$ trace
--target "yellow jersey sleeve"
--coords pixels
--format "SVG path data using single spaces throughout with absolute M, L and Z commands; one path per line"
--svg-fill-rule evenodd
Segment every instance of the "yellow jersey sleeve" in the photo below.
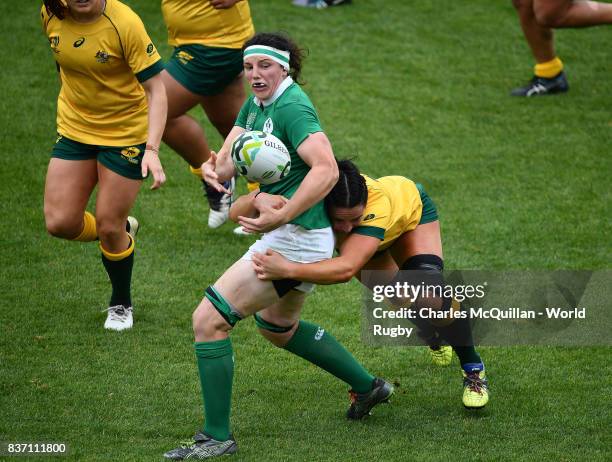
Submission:
M 383 241 L 385 237 L 385 232 L 389 227 L 392 214 L 391 203 L 384 193 L 384 190 L 377 185 L 377 180 L 374 180 L 364 175 L 368 191 L 368 197 L 361 222 L 353 231 L 358 234 L 365 235 L 377 238 Z
M 127 63 L 132 70 L 139 82 L 143 82 L 160 72 L 163 68 L 161 58 L 156 48 L 147 33 L 144 25 L 140 18 L 135 14 L 125 15 L 123 27 L 119 29 L 123 44 L 125 59 Z

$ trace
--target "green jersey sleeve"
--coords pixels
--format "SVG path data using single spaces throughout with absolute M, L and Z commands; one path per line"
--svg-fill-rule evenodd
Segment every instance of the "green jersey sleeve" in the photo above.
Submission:
M 318 115 L 313 107 L 299 102 L 291 104 L 285 106 L 279 110 L 280 119 L 284 121 L 284 131 L 288 141 L 296 151 L 299 146 L 310 134 L 323 131 L 319 121 Z

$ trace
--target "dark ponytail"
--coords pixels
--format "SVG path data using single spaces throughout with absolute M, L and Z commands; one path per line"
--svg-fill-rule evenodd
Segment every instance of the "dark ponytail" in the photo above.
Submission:
M 264 45 L 279 49 L 279 50 L 288 51 L 290 55 L 289 64 L 290 69 L 289 74 L 296 83 L 301 84 L 299 80 L 302 66 L 302 61 L 305 53 L 286 35 L 282 33 L 258 33 L 246 42 L 243 47 L 243 50 L 252 45 Z
M 67 8 L 66 8 L 61 0 L 44 0 L 44 5 L 46 9 L 48 15 L 50 16 L 55 15 L 59 20 L 64 19 L 66 12 Z
M 337 182 L 325 199 L 325 205 L 329 213 L 332 208 L 351 208 L 359 205 L 363 205 L 367 204 L 368 194 L 365 178 L 361 175 L 357 166 L 351 160 L 341 160 L 337 162 L 339 173 L 339 178 Z

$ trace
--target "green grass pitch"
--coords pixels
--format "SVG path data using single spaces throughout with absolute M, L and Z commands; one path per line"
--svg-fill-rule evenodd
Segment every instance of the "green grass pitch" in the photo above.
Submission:
M 508 97 L 509 90 L 530 78 L 533 63 L 510 1 L 403 0 L 356 0 L 352 6 L 319 11 L 293 7 L 290 0 L 252 0 L 252 9 L 257 30 L 286 30 L 309 52 L 303 77 L 338 157 L 355 156 L 362 169 L 372 176 L 402 174 L 423 183 L 441 211 L 446 265 L 458 269 L 609 269 L 611 250 L 612 97 L 611 27 L 556 31 L 557 51 L 565 63 L 571 89 L 567 95 L 529 100 Z M 233 236 L 230 224 L 215 232 L 206 227 L 207 210 L 198 183 L 178 157 L 165 146 L 160 154 L 169 180 L 159 192 L 143 187 L 133 213 L 141 222 L 134 273 L 135 328 L 119 335 L 102 330 L 109 287 L 96 244 L 82 245 L 51 238 L 45 233 L 42 205 L 45 172 L 54 137 L 58 83 L 52 57 L 39 25 L 39 1 L 0 2 L 1 43 L 0 110 L 0 275 L 0 441 L 63 441 L 72 449 L 64 460 L 110 461 L 155 460 L 199 427 L 202 413 L 190 321 L 205 288 L 242 254 L 253 239 Z M 421 348 L 371 348 L 360 343 L 360 285 L 353 283 L 317 289 L 306 305 L 302 317 L 325 326 L 374 372 L 401 384 L 391 405 L 379 407 L 368 421 L 353 423 L 343 419 L 348 402 L 345 385 L 284 351 L 275 349 L 258 336 L 251 320 L 242 322 L 232 335 L 236 360 L 232 422 L 240 450 L 233 460 L 309 461 L 384 460 L 543 461 L 610 460 L 612 373 L 609 348 L 482 347 L 492 388 L 491 403 L 483 412 L 469 413 L 462 408 L 460 368 L 435 369 Z M 126 0 L 141 16 L 165 59 L 170 55 L 158 0 Z M 196 110 L 215 149 L 222 142 L 200 111 Z

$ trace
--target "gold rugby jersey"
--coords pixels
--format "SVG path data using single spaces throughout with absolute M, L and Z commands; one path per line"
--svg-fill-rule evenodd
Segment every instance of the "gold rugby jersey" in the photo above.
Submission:
M 413 181 L 401 176 L 388 176 L 377 179 L 372 179 L 365 175 L 361 175 L 365 178 L 368 191 L 368 198 L 361 222 L 352 232 L 377 238 L 381 240 L 377 251 L 385 250 L 399 237 L 404 233 L 415 229 L 421 219 L 422 209 L 422 203 L 419 191 Z
M 60 134 L 76 141 L 92 145 L 125 146 L 145 142 L 147 138 L 147 102 L 145 93 L 140 83 L 157 74 L 163 69 L 162 61 L 141 20 L 129 7 L 117 0 L 106 0 L 106 6 L 102 16 L 92 23 L 85 24 L 76 22 L 68 14 L 62 21 L 53 15 L 49 16 L 42 6 L 42 25 L 60 72 L 61 84 L 57 109 L 57 129 Z
M 168 41 L 170 45 L 175 46 L 190 44 L 197 44 L 216 47 L 239 49 L 254 33 L 254 28 L 250 12 L 250 8 L 247 0 L 241 0 L 232 7 L 227 9 L 215 9 L 207 0 L 162 0 L 162 12 L 168 31 Z

